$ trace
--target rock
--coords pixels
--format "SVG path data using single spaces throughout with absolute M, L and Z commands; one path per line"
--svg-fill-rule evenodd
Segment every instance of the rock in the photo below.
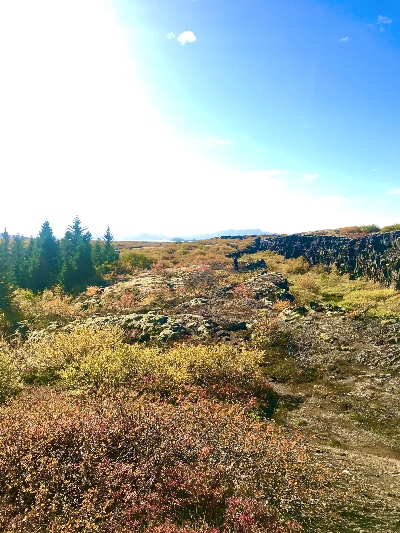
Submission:
M 165 342 L 175 340 L 180 337 L 180 332 L 169 328 L 165 328 L 167 329 L 162 330 L 157 337 L 157 339 L 161 342 Z
M 305 307 L 299 306 L 297 307 L 284 309 L 279 315 L 281 319 L 287 322 L 291 321 L 296 320 L 303 317 L 308 311 Z
M 279 299 L 294 301 L 294 297 L 290 295 L 288 282 L 282 275 L 275 273 L 269 273 L 263 272 L 244 282 L 243 284 L 253 295 L 256 300 L 264 299 L 263 300 L 267 299 L 273 302 Z
M 324 264 L 329 271 L 334 265 L 340 273 L 348 273 L 353 280 L 361 275 L 395 289 L 400 289 L 400 231 L 368 235 L 362 238 L 352 239 L 345 237 L 341 237 L 318 235 L 304 235 L 296 234 L 283 237 L 271 237 L 261 240 L 259 246 L 260 250 L 271 250 L 284 255 L 286 259 L 304 257 L 311 265 Z
M 262 259 L 257 261 L 251 262 L 247 262 L 241 261 L 238 263 L 238 267 L 239 271 L 244 272 L 249 272 L 262 269 L 266 271 L 267 270 L 267 266 L 264 259 Z

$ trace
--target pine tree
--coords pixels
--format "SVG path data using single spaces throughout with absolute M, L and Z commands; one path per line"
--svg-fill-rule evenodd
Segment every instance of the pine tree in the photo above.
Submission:
M 84 288 L 95 276 L 95 272 L 92 259 L 91 246 L 91 234 L 86 228 L 82 228 L 80 219 L 76 216 L 71 226 L 69 226 L 61 243 L 62 267 L 61 269 L 60 280 L 65 289 L 69 292 L 73 292 Z
M 92 256 L 93 262 L 95 267 L 100 267 L 104 262 L 104 247 L 101 242 L 98 238 L 95 243 L 92 247 Z
M 35 277 L 36 281 L 36 290 L 43 291 L 44 289 L 53 287 L 57 283 L 60 273 L 60 247 L 58 242 L 55 237 L 48 221 L 46 220 L 42 226 L 36 241 L 37 253 L 37 269 Z
M 118 259 L 118 255 L 116 251 L 115 253 L 115 248 L 113 242 L 114 237 L 111 233 L 109 225 L 108 226 L 103 238 L 104 240 L 104 258 L 103 262 L 106 262 L 110 264 L 114 262 Z
M 26 267 L 26 254 L 24 246 L 24 238 L 18 234 L 14 236 L 11 245 L 10 259 L 11 263 L 11 277 L 14 284 L 18 287 L 26 287 L 27 282 Z
M 25 250 L 22 272 L 24 283 L 21 287 L 27 288 L 33 291 L 37 291 L 37 286 L 36 275 L 38 270 L 39 260 L 39 255 L 37 245 L 37 240 L 31 236 L 29 242 L 28 246 Z
M 10 304 L 9 300 L 10 292 L 11 271 L 10 250 L 10 236 L 5 228 L 4 231 L 1 235 L 0 244 L 0 310 L 5 310 Z

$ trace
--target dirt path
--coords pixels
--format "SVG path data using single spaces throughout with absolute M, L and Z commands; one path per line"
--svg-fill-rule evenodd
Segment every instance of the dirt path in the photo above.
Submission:
M 321 384 L 314 388 L 313 383 L 307 386 L 274 384 L 274 388 L 282 398 L 298 396 L 303 402 L 295 409 L 288 411 L 277 409 L 277 421 L 291 427 L 301 427 L 301 430 L 314 438 L 319 453 L 324 462 L 331 465 L 343 474 L 343 481 L 358 487 L 354 500 L 357 511 L 349 516 L 355 524 L 347 531 L 392 533 L 400 530 L 400 455 L 397 440 L 387 435 L 379 434 L 365 427 L 348 412 L 338 412 L 334 403 L 330 401 L 329 391 Z M 355 380 L 356 388 L 365 391 L 360 385 L 360 381 Z

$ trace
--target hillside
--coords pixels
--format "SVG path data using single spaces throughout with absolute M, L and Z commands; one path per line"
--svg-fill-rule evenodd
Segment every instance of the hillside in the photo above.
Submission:
M 5 403 L 0 407 L 2 446 L 0 454 L 0 529 L 7 531 L 140 531 L 164 533 L 216 532 L 395 532 L 400 524 L 400 405 L 399 396 L 400 342 L 400 297 L 397 291 L 361 277 L 352 279 L 320 264 L 312 266 L 302 257 L 287 259 L 273 251 L 252 248 L 252 239 L 232 243 L 217 239 L 198 243 L 139 245 L 126 243 L 119 260 L 125 268 L 109 273 L 106 287 L 89 287 L 86 292 L 73 297 L 55 290 L 36 295 L 22 288 L 13 293 L 13 305 L 21 317 L 17 333 L 1 341 L 0 392 Z M 256 252 L 242 255 L 235 272 L 230 256 L 238 250 Z M 153 268 L 137 260 L 138 255 L 151 258 Z

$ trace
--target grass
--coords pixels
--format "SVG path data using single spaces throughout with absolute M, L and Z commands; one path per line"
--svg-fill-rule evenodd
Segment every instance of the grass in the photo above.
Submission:
M 117 247 L 121 250 L 121 260 L 133 250 L 145 256 L 153 259 L 155 268 L 169 268 L 179 266 L 186 266 L 206 264 L 216 264 L 226 266 L 232 264 L 232 259 L 227 258 L 226 255 L 236 251 L 244 249 L 247 245 L 252 244 L 254 238 L 249 238 L 230 242 L 230 240 L 212 239 L 192 242 L 174 243 L 138 243 L 120 242 L 116 243 Z

